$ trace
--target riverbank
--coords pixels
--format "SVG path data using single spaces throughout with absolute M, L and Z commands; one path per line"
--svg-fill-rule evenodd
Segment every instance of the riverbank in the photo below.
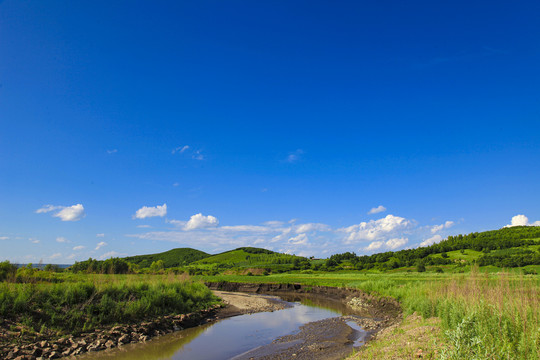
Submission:
M 278 298 L 237 292 L 230 292 L 213 290 L 213 294 L 218 297 L 221 298 L 225 306 L 220 309 L 217 314 L 217 318 L 223 318 L 245 314 L 250 314 L 260 312 L 271 312 L 287 308 L 289 305 Z
M 214 291 L 215 295 L 222 299 L 223 304 L 213 306 L 207 309 L 180 315 L 168 315 L 146 320 L 136 324 L 117 325 L 112 327 L 100 327 L 90 332 L 67 336 L 59 337 L 52 334 L 31 334 L 25 333 L 22 327 L 17 327 L 5 321 L 2 321 L 0 340 L 0 358 L 8 360 L 16 359 L 21 360 L 50 359 L 79 355 L 85 353 L 111 349 L 132 343 L 146 342 L 152 338 L 185 329 L 216 321 L 220 319 L 237 315 L 280 310 L 288 307 L 287 303 L 273 297 L 249 294 Z M 15 331 L 10 331 L 11 326 Z
M 183 329 L 192 327 L 215 320 L 215 316 L 221 308 L 221 304 L 207 309 L 180 315 L 163 316 L 136 324 L 97 328 L 91 332 L 80 334 L 76 336 L 65 336 L 58 338 L 51 337 L 38 334 L 32 337 L 19 332 L 1 331 L 12 336 L 11 343 L 0 345 L 0 358 L 8 360 L 16 359 L 21 360 L 52 359 L 78 355 L 88 352 L 92 352 L 115 348 L 130 343 L 144 342 L 154 337 L 163 335 Z
M 400 305 L 393 299 L 373 296 L 358 290 L 319 286 L 305 286 L 297 284 L 257 284 L 221 282 L 217 283 L 207 283 L 208 288 L 213 289 L 215 295 L 223 294 L 222 290 L 242 291 L 239 298 L 249 303 L 257 301 L 257 294 L 270 294 L 282 297 L 288 301 L 308 301 L 314 305 L 318 304 L 318 300 L 331 301 L 334 308 L 339 308 L 343 315 L 309 323 L 300 327 L 300 331 L 292 335 L 283 336 L 276 339 L 271 343 L 254 349 L 234 358 L 236 360 L 258 359 L 262 360 L 279 359 L 298 359 L 313 360 L 342 359 L 350 355 L 355 348 L 376 337 L 387 329 L 395 328 L 401 323 L 402 317 Z M 356 329 L 363 329 L 362 334 Z

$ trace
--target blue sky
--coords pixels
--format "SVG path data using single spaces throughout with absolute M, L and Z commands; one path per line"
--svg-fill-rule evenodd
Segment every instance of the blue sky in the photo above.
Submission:
M 72 263 L 79 260 L 158 252 L 177 247 L 192 247 L 213 253 L 241 246 L 258 246 L 280 251 L 323 257 L 348 250 L 363 254 L 430 244 L 453 234 L 495 229 L 514 224 L 540 224 L 540 139 L 540 5 L 537 1 L 507 2 L 434 2 L 226 1 L 165 2 L 115 1 L 5 1 L 0 3 L 0 258 L 16 262 Z

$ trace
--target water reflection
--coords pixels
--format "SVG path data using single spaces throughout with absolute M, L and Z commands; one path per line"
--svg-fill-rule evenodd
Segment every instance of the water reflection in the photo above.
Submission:
M 334 302 L 314 297 L 304 297 L 300 299 L 289 298 L 285 296 L 284 300 L 301 300 L 302 303 L 295 302 L 293 307 L 273 312 L 259 313 L 228 318 L 218 322 L 180 331 L 154 339 L 146 343 L 127 345 L 121 348 L 83 355 L 77 358 L 78 360 L 89 359 L 95 360 L 104 359 L 117 359 L 121 360 L 134 359 L 148 360 L 169 359 L 188 359 L 192 360 L 219 359 L 229 359 L 259 346 L 271 343 L 276 338 L 297 332 L 303 324 L 349 313 L 338 301 Z

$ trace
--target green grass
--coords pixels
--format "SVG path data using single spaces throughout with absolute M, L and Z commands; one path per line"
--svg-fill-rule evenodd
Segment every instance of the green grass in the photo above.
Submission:
M 272 252 L 273 253 L 255 253 L 247 252 L 242 249 L 236 249 L 205 258 L 192 263 L 191 266 L 207 267 L 210 265 L 227 265 L 239 268 L 258 267 L 266 267 L 271 268 L 276 265 L 291 264 L 293 263 L 294 259 L 300 259 L 302 258 L 292 255 L 284 254 Z
M 0 283 L 0 317 L 13 323 L 23 324 L 32 331 L 39 331 L 44 328 L 71 333 L 91 330 L 98 326 L 119 323 L 130 323 L 157 316 L 186 313 L 206 308 L 218 303 L 218 299 L 200 282 L 191 280 L 185 277 L 167 276 L 121 275 L 85 275 L 59 274 L 60 283 Z
M 165 252 L 154 254 L 126 257 L 125 260 L 131 263 L 139 265 L 141 268 L 150 267 L 151 264 L 160 260 L 163 261 L 163 266 L 167 268 L 190 264 L 195 261 L 211 256 L 211 255 L 196 249 L 188 248 L 177 248 Z
M 369 293 L 392 297 L 400 301 L 406 315 L 416 312 L 427 318 L 434 316 L 441 318 L 446 340 L 452 344 L 444 353 L 445 359 L 537 359 L 540 349 L 540 277 L 536 275 L 523 276 L 520 272 L 481 272 L 474 268 L 466 274 L 439 273 L 409 273 L 405 272 L 387 273 L 338 272 L 332 273 L 294 273 L 252 277 L 248 276 L 221 276 L 203 277 L 207 281 L 254 282 L 267 283 L 298 283 L 310 286 L 333 286 L 360 289 Z

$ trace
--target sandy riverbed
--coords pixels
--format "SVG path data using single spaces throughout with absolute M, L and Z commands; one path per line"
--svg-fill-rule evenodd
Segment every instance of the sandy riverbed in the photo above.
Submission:
M 241 292 L 230 292 L 213 290 L 213 292 L 216 296 L 220 297 L 227 306 L 219 311 L 218 316 L 222 318 L 243 314 L 247 314 L 261 312 L 269 312 L 284 309 L 291 306 L 276 297 L 264 295 L 240 293 Z

